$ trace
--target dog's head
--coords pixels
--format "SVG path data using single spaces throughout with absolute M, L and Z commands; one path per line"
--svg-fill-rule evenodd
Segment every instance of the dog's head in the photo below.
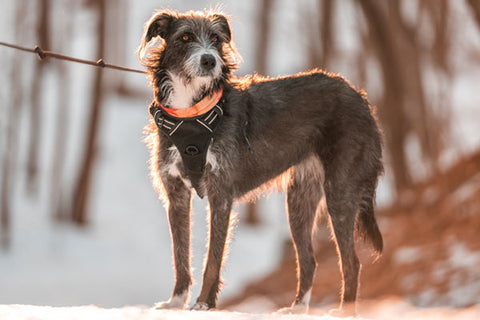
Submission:
M 148 69 L 154 78 L 156 73 L 167 71 L 189 82 L 199 77 L 208 78 L 214 81 L 228 78 L 232 70 L 236 68 L 237 54 L 232 39 L 231 29 L 228 19 L 222 14 L 215 12 L 189 12 L 182 14 L 168 10 L 162 10 L 155 13 L 146 24 L 142 41 L 139 50 L 139 59 Z

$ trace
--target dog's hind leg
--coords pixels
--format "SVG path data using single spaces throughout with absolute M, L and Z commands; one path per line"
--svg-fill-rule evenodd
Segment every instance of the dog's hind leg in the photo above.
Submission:
M 354 242 L 354 233 L 356 214 L 358 207 L 356 199 L 356 193 L 351 190 L 348 183 L 342 183 L 340 178 L 330 180 L 327 173 L 325 188 L 326 201 L 332 229 L 336 244 L 342 276 L 341 304 L 338 310 L 332 310 L 332 314 L 346 316 L 355 315 L 356 311 L 356 302 L 360 269 L 360 264 L 355 251 Z
M 220 274 L 225 251 L 228 244 L 226 242 L 229 228 L 232 200 L 224 195 L 213 195 L 209 194 L 210 217 L 209 238 L 209 245 L 203 275 L 203 282 L 200 294 L 195 304 L 192 309 L 199 310 L 206 310 L 215 308 L 217 297 L 221 284 Z
M 190 223 L 191 191 L 185 185 L 181 179 L 169 177 L 165 181 L 165 188 L 167 192 L 169 200 L 168 213 L 168 217 L 173 244 L 174 267 L 175 275 L 175 286 L 171 297 L 168 301 L 159 303 L 154 306 L 158 309 L 183 309 L 188 302 L 189 296 L 189 290 L 192 283 L 190 268 Z
M 319 161 L 316 157 L 311 157 L 295 167 L 292 173 L 291 182 L 287 191 L 287 211 L 291 234 L 296 253 L 297 263 L 297 279 L 298 283 L 296 297 L 290 308 L 279 309 L 278 313 L 304 313 L 308 312 L 313 280 L 316 268 L 316 264 L 312 244 L 312 235 L 316 211 L 323 194 L 322 190 L 323 176 L 323 169 Z

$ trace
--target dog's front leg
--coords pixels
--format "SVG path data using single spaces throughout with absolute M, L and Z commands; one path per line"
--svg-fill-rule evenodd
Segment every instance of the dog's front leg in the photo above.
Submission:
M 203 282 L 201 292 L 193 309 L 198 310 L 205 310 L 215 308 L 217 297 L 221 284 L 220 275 L 224 254 L 226 250 L 226 241 L 229 228 L 229 224 L 232 202 L 232 200 L 224 197 L 214 196 L 209 195 L 210 215 L 209 240 L 209 244 L 203 276 Z
M 173 309 L 171 308 L 181 309 L 185 308 L 189 298 L 189 292 L 192 281 L 190 269 L 190 220 L 191 192 L 179 178 L 170 178 L 166 179 L 164 184 L 169 198 L 168 217 L 173 245 L 173 250 L 175 278 L 175 286 L 171 297 L 168 301 L 156 304 L 156 309 Z

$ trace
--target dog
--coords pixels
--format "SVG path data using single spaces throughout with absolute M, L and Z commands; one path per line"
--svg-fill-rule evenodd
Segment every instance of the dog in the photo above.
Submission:
M 348 310 L 347 305 L 356 305 L 360 266 L 354 247 L 354 231 L 368 240 L 379 255 L 382 251 L 383 241 L 374 216 L 374 202 L 378 179 L 382 172 L 382 139 L 373 108 L 363 92 L 357 90 L 340 76 L 319 70 L 276 78 L 267 78 L 256 75 L 237 78 L 231 73 L 238 68 L 239 57 L 233 39 L 229 20 L 223 13 L 210 11 L 181 13 L 169 10 L 159 10 L 146 23 L 139 51 L 140 60 L 147 68 L 155 98 L 150 106 L 151 118 L 146 128 L 150 159 L 151 179 L 167 210 L 173 245 L 175 284 L 170 300 L 157 304 L 158 308 L 187 308 L 192 280 L 190 268 L 190 214 L 193 189 L 200 196 L 208 197 L 210 219 L 208 252 L 205 259 L 201 292 L 192 309 L 203 310 L 215 308 L 222 281 L 220 275 L 225 254 L 227 250 L 232 203 L 238 200 L 253 198 L 263 190 L 274 187 L 286 190 L 288 219 L 297 260 L 297 293 L 292 305 L 282 311 L 296 313 L 307 312 L 316 268 L 312 239 L 316 216 L 320 214 L 320 203 L 325 199 L 333 237 L 336 243 L 342 277 L 340 310 Z

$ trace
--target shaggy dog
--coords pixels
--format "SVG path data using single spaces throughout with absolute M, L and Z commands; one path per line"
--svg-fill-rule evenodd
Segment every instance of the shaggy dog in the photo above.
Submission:
M 351 302 L 350 313 L 354 312 L 358 286 L 360 265 L 354 246 L 354 228 L 371 243 L 378 254 L 384 245 L 374 215 L 374 200 L 378 177 L 383 172 L 381 136 L 371 107 L 364 94 L 356 90 L 343 77 L 318 70 L 277 78 L 264 78 L 256 75 L 238 79 L 231 74 L 237 67 L 238 56 L 232 37 L 229 20 L 218 12 L 178 12 L 163 10 L 155 13 L 147 23 L 139 51 L 140 60 L 148 69 L 155 97 L 150 107 L 151 121 L 147 128 L 147 140 L 151 154 L 150 163 L 153 182 L 167 209 L 173 245 L 175 285 L 171 298 L 157 308 L 183 308 L 187 306 L 192 279 L 190 267 L 190 217 L 192 189 L 201 197 L 208 196 L 210 215 L 209 243 L 203 275 L 203 286 L 193 309 L 210 309 L 215 307 L 221 283 L 220 273 L 227 245 L 232 204 L 235 200 L 253 197 L 266 188 L 276 186 L 286 190 L 288 219 L 297 259 L 298 283 L 296 296 L 291 307 L 283 310 L 289 312 L 307 312 L 316 266 L 312 244 L 312 231 L 321 200 L 325 199 L 333 236 L 336 242 L 342 276 L 341 309 Z

